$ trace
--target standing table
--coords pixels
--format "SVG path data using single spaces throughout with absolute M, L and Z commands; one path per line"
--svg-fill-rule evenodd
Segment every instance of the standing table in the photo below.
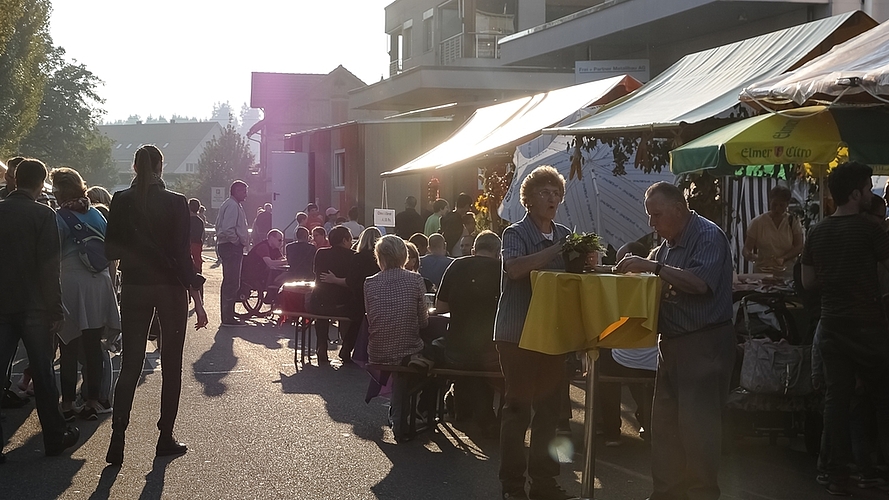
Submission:
M 595 464 L 594 396 L 595 390 L 595 362 L 598 356 L 598 348 L 638 348 L 655 346 L 657 338 L 657 321 L 662 281 L 656 276 L 648 274 L 628 274 L 622 275 L 598 273 L 581 274 L 533 270 L 531 274 L 532 296 L 519 347 L 546 354 L 556 355 L 585 350 L 589 361 L 586 379 L 586 393 L 584 427 L 585 452 L 581 498 L 585 500 L 594 498 Z

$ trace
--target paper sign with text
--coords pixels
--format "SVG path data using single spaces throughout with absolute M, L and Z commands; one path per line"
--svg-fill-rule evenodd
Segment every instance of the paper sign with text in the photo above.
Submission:
M 393 209 L 374 209 L 374 225 L 378 226 L 389 227 L 395 227 L 395 219 L 396 211 Z

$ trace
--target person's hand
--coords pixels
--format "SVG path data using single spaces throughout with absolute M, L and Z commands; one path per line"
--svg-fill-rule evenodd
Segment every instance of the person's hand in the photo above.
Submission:
M 654 261 L 637 256 L 629 255 L 621 260 L 615 267 L 615 272 L 620 273 L 637 273 L 653 271 L 657 263 Z
M 208 317 L 203 305 L 199 304 L 195 306 L 195 310 L 197 321 L 195 325 L 195 329 L 199 330 L 208 326 Z
M 320 274 L 320 278 L 321 282 L 326 283 L 334 283 L 338 278 L 335 274 L 331 272 L 326 272 L 328 273 L 322 273 Z

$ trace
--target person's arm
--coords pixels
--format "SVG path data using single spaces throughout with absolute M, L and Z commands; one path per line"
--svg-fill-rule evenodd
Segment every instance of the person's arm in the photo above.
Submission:
M 452 278 L 455 274 L 452 270 L 456 265 L 452 262 L 443 274 L 435 300 L 435 305 L 436 313 L 446 313 L 450 311 L 448 301 L 452 288 Z
M 418 308 L 418 321 L 420 329 L 428 327 L 429 322 L 429 313 L 426 304 L 425 298 L 426 288 L 425 283 L 421 277 L 417 276 L 419 278 L 416 282 L 418 283 L 416 292 Z
M 344 287 L 348 287 L 347 283 L 346 278 L 342 278 L 337 276 L 332 272 L 322 272 L 320 275 L 320 282 L 332 284 Z
M 802 285 L 804 289 L 809 290 L 815 290 L 817 287 L 817 283 L 815 267 L 811 265 L 802 264 L 801 269 L 801 275 Z M 882 264 L 889 266 L 889 261 L 886 261 Z
M 509 278 L 515 280 L 522 279 L 528 277 L 532 271 L 545 268 L 547 264 L 555 258 L 561 253 L 562 243 L 558 242 L 551 246 L 532 254 L 508 259 L 504 261 L 504 270 Z
M 677 289 L 686 293 L 695 294 L 704 294 L 709 291 L 709 287 L 705 281 L 690 271 L 667 265 L 662 265 L 659 273 L 659 277 Z M 657 261 L 635 256 L 627 256 L 618 263 L 616 267 L 617 273 L 636 272 L 648 272 L 655 273 L 658 265 Z
M 237 233 L 237 221 L 238 211 L 236 206 L 232 211 L 233 204 L 226 201 L 221 208 L 217 220 L 216 229 L 217 243 L 235 243 L 240 241 Z
M 263 260 L 268 268 L 273 269 L 280 269 L 287 264 L 286 259 L 281 259 L 275 260 L 268 256 L 263 256 Z
M 38 235 L 37 256 L 37 262 L 41 264 L 39 268 L 39 284 L 45 305 L 48 309 L 49 319 L 52 323 L 52 331 L 57 332 L 61 327 L 65 310 L 63 305 L 60 278 L 60 261 L 61 245 L 56 214 L 49 209 L 45 209 L 44 220 L 40 227 L 40 231 Z
M 753 251 L 756 247 L 756 240 L 754 236 L 748 234 L 745 239 L 745 243 L 742 252 L 743 257 L 749 261 L 754 262 L 758 259 L 758 255 Z
M 197 330 L 204 328 L 208 325 L 208 317 L 203 305 L 202 297 L 199 290 L 193 287 L 189 287 L 189 294 L 194 302 L 195 306 L 196 321 L 195 328 Z
M 798 221 L 794 220 L 792 227 L 792 247 L 784 254 L 779 257 L 781 265 L 782 264 L 799 256 L 802 251 L 804 245 L 803 241 L 802 228 Z

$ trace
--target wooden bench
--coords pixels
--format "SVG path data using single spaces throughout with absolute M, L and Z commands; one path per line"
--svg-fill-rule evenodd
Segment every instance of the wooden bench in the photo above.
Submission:
M 503 374 L 498 371 L 467 370 L 450 368 L 433 368 L 428 371 L 406 366 L 396 365 L 386 365 L 368 364 L 365 368 L 381 372 L 400 373 L 407 373 L 441 379 L 444 383 L 437 385 L 437 393 L 435 397 L 435 419 L 440 422 L 444 420 L 446 410 L 444 402 L 444 392 L 448 387 L 447 382 L 452 382 L 462 378 L 473 378 L 503 381 Z M 408 418 L 408 432 L 412 434 L 417 433 L 415 412 L 411 412 Z M 409 403 L 412 409 L 416 407 L 418 394 L 409 394 Z M 501 396 L 499 412 L 502 408 L 504 401 Z M 430 424 L 429 429 L 434 428 Z
M 312 341 L 309 332 L 311 326 L 314 321 L 318 319 L 326 319 L 340 323 L 351 321 L 349 317 L 333 316 L 305 312 L 289 311 L 283 311 L 276 311 L 276 313 L 295 319 L 294 358 L 295 370 L 298 371 L 301 364 L 305 366 L 307 360 L 311 364 L 310 350 Z M 327 346 L 318 346 L 316 341 L 316 352 L 322 348 L 327 349 Z

